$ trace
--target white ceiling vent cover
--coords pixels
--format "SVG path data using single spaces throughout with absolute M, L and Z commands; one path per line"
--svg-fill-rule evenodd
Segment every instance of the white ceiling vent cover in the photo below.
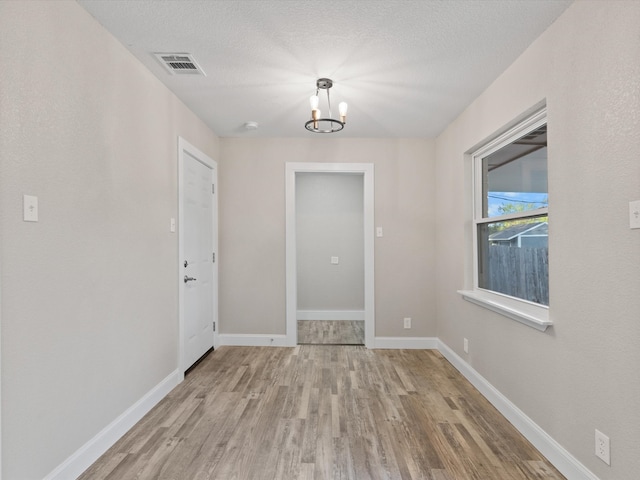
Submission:
M 206 76 L 206 74 L 193 58 L 191 54 L 185 53 L 154 53 L 154 55 L 158 60 L 171 74 L 184 75 L 201 75 Z

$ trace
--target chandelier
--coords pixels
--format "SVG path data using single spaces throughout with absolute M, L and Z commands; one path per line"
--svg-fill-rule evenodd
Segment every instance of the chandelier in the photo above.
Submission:
M 330 95 L 329 89 L 333 86 L 333 80 L 326 78 L 319 78 L 316 83 L 317 88 L 315 95 L 310 96 L 311 114 L 311 119 L 305 123 L 305 128 L 310 131 L 316 133 L 331 133 L 341 131 L 344 127 L 346 123 L 347 104 L 344 102 L 339 103 L 339 112 L 340 120 L 332 118 Z M 323 118 L 319 105 L 320 100 L 319 93 L 321 89 L 326 91 L 329 116 Z

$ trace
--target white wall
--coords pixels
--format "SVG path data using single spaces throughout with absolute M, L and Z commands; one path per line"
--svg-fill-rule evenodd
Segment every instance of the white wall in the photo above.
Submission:
M 40 480 L 177 368 L 177 235 L 169 232 L 169 219 L 177 216 L 177 138 L 179 134 L 214 158 L 218 156 L 217 137 L 74 1 L 12 2 L 3 0 L 0 4 L 0 194 L 0 237 L 2 344 L 2 479 Z M 40 222 L 31 224 L 22 221 L 22 194 L 39 196 Z
M 438 336 L 563 446 L 602 479 L 636 479 L 640 468 L 640 350 L 637 343 L 640 338 L 640 230 L 629 230 L 628 201 L 640 199 L 640 3 L 635 1 L 597 2 L 577 1 L 437 139 L 437 297 Z M 469 182 L 465 170 L 465 153 L 545 98 L 548 106 L 548 155 L 550 214 L 550 316 L 555 326 L 542 333 L 464 301 L 455 291 L 468 286 L 470 217 Z M 611 468 L 594 457 L 594 431 L 595 427 L 611 437 Z M 463 337 L 469 338 L 469 355 L 463 352 Z
M 364 175 L 347 174 L 309 173 L 299 172 L 296 175 L 296 194 L 297 304 L 298 310 L 315 311 L 364 311 Z M 339 264 L 331 264 L 331 257 L 338 257 Z
M 401 336 L 418 337 L 433 336 L 435 331 L 435 310 L 433 266 L 435 233 L 433 227 L 434 209 L 433 142 L 428 140 L 388 139 L 349 139 L 336 136 L 330 138 L 280 139 L 222 139 L 219 166 L 220 200 L 220 271 L 220 318 L 221 334 L 284 334 L 286 330 L 285 307 L 285 162 L 318 162 L 373 163 L 375 170 L 375 223 L 384 228 L 384 237 L 375 239 L 375 336 Z M 402 329 L 403 317 L 413 317 L 413 329 Z

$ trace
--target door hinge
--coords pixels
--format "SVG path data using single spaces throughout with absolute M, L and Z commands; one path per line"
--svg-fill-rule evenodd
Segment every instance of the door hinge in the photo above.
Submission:
M 214 251 L 212 254 L 212 262 L 215 263 L 216 259 L 215 261 L 216 256 Z
M 212 184 L 212 194 L 215 194 L 215 184 Z
M 215 333 L 216 329 L 216 322 L 213 322 L 213 330 Z

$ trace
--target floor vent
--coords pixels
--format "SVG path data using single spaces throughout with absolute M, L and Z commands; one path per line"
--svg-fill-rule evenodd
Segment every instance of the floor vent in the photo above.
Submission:
M 205 72 L 202 69 L 196 62 L 190 54 L 186 53 L 154 53 L 154 55 L 160 62 L 171 74 L 184 75 L 201 75 L 206 76 Z

